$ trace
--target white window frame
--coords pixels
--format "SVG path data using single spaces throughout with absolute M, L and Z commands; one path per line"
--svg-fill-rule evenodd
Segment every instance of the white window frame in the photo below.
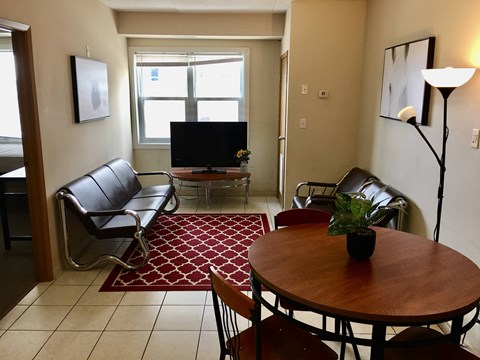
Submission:
M 138 112 L 136 79 L 135 58 L 135 53 L 174 52 L 220 52 L 241 52 L 244 56 L 244 80 L 243 89 L 244 93 L 243 100 L 243 118 L 238 121 L 248 121 L 249 117 L 249 48 L 237 47 L 128 47 L 128 53 L 129 69 L 131 101 L 132 123 L 133 149 L 170 149 L 170 143 L 139 143 L 139 123 Z

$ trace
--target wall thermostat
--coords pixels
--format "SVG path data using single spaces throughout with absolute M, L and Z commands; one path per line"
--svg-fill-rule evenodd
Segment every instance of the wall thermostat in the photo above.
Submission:
M 318 97 L 321 98 L 328 98 L 329 96 L 329 92 L 326 90 L 320 90 L 318 94 Z

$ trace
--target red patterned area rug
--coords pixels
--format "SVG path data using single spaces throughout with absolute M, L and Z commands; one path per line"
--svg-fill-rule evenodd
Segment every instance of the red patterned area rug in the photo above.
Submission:
M 99 291 L 147 291 L 170 290 L 206 290 L 211 289 L 208 274 L 208 267 L 214 266 L 232 283 L 240 289 L 245 290 L 249 288 L 249 277 L 248 250 L 253 241 L 270 230 L 266 214 L 175 214 L 173 215 L 161 215 L 147 236 L 149 242 L 151 253 L 148 263 L 143 267 L 135 271 L 128 271 L 119 266 L 115 267 Z M 130 259 L 134 261 L 140 255 L 136 242 L 131 244 L 123 256 L 123 260 Z

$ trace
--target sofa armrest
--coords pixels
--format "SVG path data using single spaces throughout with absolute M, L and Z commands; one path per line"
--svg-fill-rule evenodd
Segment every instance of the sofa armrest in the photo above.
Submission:
M 57 199 L 64 201 L 66 198 L 75 209 L 76 209 L 78 213 L 86 217 L 92 218 L 93 217 L 107 217 L 123 215 L 127 216 L 131 216 L 134 218 L 137 232 L 141 230 L 142 226 L 140 218 L 137 212 L 133 210 L 125 209 L 120 209 L 100 210 L 90 211 L 84 208 L 79 202 L 75 196 L 66 192 L 61 190 L 56 195 Z
M 165 171 L 156 171 L 140 172 L 134 171 L 135 175 L 140 176 L 145 176 L 160 175 L 167 176 L 169 179 L 169 184 L 172 185 L 173 185 L 173 178 L 171 174 L 169 172 Z

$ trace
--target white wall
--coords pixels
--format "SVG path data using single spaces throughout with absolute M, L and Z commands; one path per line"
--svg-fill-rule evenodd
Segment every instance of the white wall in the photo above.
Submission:
M 70 1 L 56 0 L 33 1 L 29 0 L 2 0 L 0 17 L 27 24 L 31 26 L 38 106 L 48 206 L 49 226 L 52 245 L 52 256 L 55 275 L 61 270 L 61 234 L 59 222 L 58 205 L 53 195 L 61 186 L 116 156 L 132 160 L 132 151 L 126 40 L 116 33 L 115 13 L 97 0 Z M 75 125 L 74 119 L 70 63 L 70 55 L 86 56 L 86 45 L 89 45 L 91 57 L 107 62 L 109 82 L 110 117 L 104 120 Z
M 430 36 L 436 36 L 436 47 L 433 67 L 477 67 L 480 63 L 480 23 L 478 19 L 480 4 L 477 0 L 466 0 L 459 2 L 452 0 L 406 0 L 401 2 L 394 0 L 368 0 L 363 78 L 359 140 L 359 163 L 405 194 L 409 199 L 408 219 L 409 223 L 408 231 L 432 238 L 436 219 L 437 190 L 439 177 L 439 167 L 434 157 L 414 128 L 406 124 L 379 117 L 380 94 L 382 79 L 384 48 Z M 480 212 L 480 151 L 470 148 L 471 129 L 480 127 L 480 104 L 478 100 L 480 89 L 480 74 L 476 73 L 470 82 L 454 91 L 448 101 L 448 118 L 450 133 L 447 146 L 445 187 L 440 242 L 458 250 L 480 265 L 480 244 L 478 230 L 475 226 Z M 429 126 L 421 127 L 437 151 L 441 151 L 443 108 L 443 99 L 438 90 L 432 89 Z
M 363 50 L 365 15 L 365 0 L 347 1 L 328 0 L 316 1 L 309 0 L 301 1 L 292 1 L 290 13 L 290 37 L 289 44 L 285 40 L 284 49 L 289 48 L 289 80 L 286 170 L 285 208 L 290 207 L 296 185 L 301 181 L 336 181 L 350 168 L 356 165 L 357 132 Z M 319 99 L 318 90 L 329 90 L 330 96 L 326 99 Z M 307 120 L 307 128 L 302 130 L 299 126 L 301 117 Z M 301 95 L 302 84 L 308 84 L 308 94 Z
M 132 38 L 128 40 L 128 47 L 170 47 L 174 48 L 197 47 L 206 47 L 249 48 L 249 109 L 248 113 L 249 147 L 252 151 L 249 163 L 249 170 L 252 174 L 250 188 L 250 194 L 255 195 L 263 195 L 274 196 L 276 192 L 276 175 L 277 157 L 276 153 L 277 147 L 277 137 L 279 104 L 278 100 L 279 88 L 280 40 L 205 40 L 143 39 Z M 170 169 L 170 149 L 134 149 L 135 166 L 140 170 Z

